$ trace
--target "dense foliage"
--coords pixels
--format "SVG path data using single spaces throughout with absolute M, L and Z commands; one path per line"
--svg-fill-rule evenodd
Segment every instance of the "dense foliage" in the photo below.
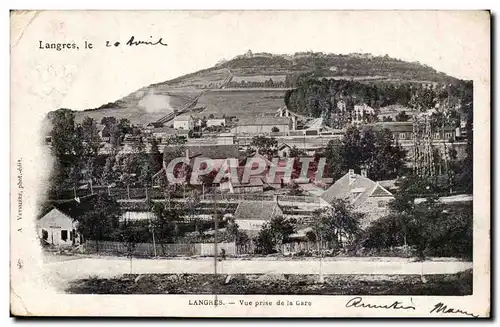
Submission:
M 472 259 L 473 220 L 472 211 L 472 203 L 459 203 L 445 204 L 438 201 L 436 196 L 430 194 L 438 192 L 435 185 L 429 184 L 427 179 L 418 180 L 418 177 L 412 177 L 399 184 L 399 188 L 395 198 L 390 205 L 391 213 L 385 217 L 371 224 L 358 240 L 358 245 L 371 249 L 382 249 L 406 245 L 412 247 L 417 255 L 421 257 L 430 256 L 454 256 Z M 427 194 L 423 202 L 414 200 Z
M 418 111 L 424 111 L 435 108 L 448 108 L 453 111 L 464 113 L 472 95 L 472 83 L 463 81 L 429 87 L 427 84 L 409 83 L 396 84 L 379 82 L 375 83 L 363 83 L 354 81 L 337 79 L 325 79 L 319 80 L 306 77 L 299 79 L 297 87 L 285 93 L 285 103 L 290 110 L 303 115 L 315 117 L 323 117 L 328 125 L 335 128 L 342 128 L 351 121 L 355 105 L 365 104 L 375 109 L 375 115 L 365 115 L 364 120 L 367 122 L 376 121 L 379 108 L 391 105 L 400 105 Z M 404 121 L 409 120 L 405 113 L 401 113 L 395 120 Z
M 400 174 L 404 168 L 405 162 L 405 152 L 400 145 L 395 143 L 391 132 L 387 130 L 375 131 L 369 128 L 361 129 L 350 127 L 345 133 L 341 141 L 330 141 L 323 153 L 327 164 L 327 174 L 335 180 L 339 178 L 346 173 L 349 169 L 353 169 L 358 172 L 363 168 L 367 170 L 368 177 L 374 180 L 381 180 L 394 178 Z
M 255 240 L 256 245 L 258 253 L 268 254 L 276 252 L 279 248 L 283 243 L 287 241 L 290 235 L 295 232 L 295 225 L 296 221 L 292 218 L 286 218 L 282 216 L 278 216 L 273 218 L 267 223 L 263 225 L 258 235 Z

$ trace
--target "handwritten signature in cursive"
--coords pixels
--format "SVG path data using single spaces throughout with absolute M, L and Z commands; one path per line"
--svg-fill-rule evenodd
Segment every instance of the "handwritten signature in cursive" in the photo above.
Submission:
M 460 309 L 450 308 L 445 304 L 441 302 L 440 302 L 436 304 L 435 304 L 433 309 L 429 312 L 431 313 L 435 312 L 436 313 L 442 313 L 446 314 L 446 313 L 450 314 L 454 313 L 458 313 L 471 316 L 476 318 L 479 316 L 478 315 L 471 313 L 468 312 Z
M 345 307 L 366 308 L 376 308 L 385 309 L 406 310 L 416 310 L 415 306 L 411 305 L 404 306 L 402 302 L 396 301 L 389 305 L 380 305 L 364 303 L 362 297 L 355 297 L 351 299 L 345 304 Z
M 158 45 L 165 46 L 169 46 L 165 43 L 163 43 L 163 38 L 161 37 L 153 43 L 152 36 L 151 35 L 149 41 L 136 40 L 134 36 L 130 36 L 132 37 L 127 41 L 126 45 L 131 46 L 147 45 L 154 46 Z

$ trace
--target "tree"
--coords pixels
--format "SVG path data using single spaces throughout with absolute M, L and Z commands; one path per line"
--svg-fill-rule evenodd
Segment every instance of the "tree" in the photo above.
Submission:
M 400 111 L 395 117 L 396 121 L 399 122 L 407 122 L 410 118 L 409 114 L 408 116 L 406 112 L 407 111 Z
M 59 109 L 49 115 L 52 125 L 52 129 L 50 132 L 52 143 L 51 151 L 54 156 L 54 168 L 51 177 L 51 190 L 58 195 L 65 190 L 69 188 L 76 188 L 82 176 L 84 148 L 82 141 L 83 138 L 81 126 L 75 125 L 74 115 L 72 111 L 68 109 Z
M 326 158 L 326 176 L 335 179 L 333 180 L 338 180 L 342 175 L 346 173 L 344 160 L 342 155 L 343 147 L 342 143 L 337 140 L 332 140 L 328 142 L 322 156 Z
M 276 156 L 278 152 L 278 141 L 274 138 L 273 137 L 269 138 L 264 136 L 254 136 L 252 139 L 250 146 L 257 150 L 259 154 L 266 156 L 269 158 Z
M 189 220 L 194 222 L 195 230 L 197 232 L 199 232 L 200 219 L 198 215 L 198 210 L 197 208 L 200 203 L 200 198 L 198 193 L 194 190 L 185 198 L 184 208 L 187 213 Z
M 333 178 L 338 179 L 350 169 L 357 171 L 361 170 L 362 168 L 367 169 L 369 177 L 375 180 L 380 180 L 394 178 L 399 174 L 404 167 L 405 161 L 405 152 L 400 145 L 395 142 L 390 131 L 386 129 L 379 131 L 374 131 L 368 128 L 363 130 L 360 130 L 354 127 L 349 127 L 345 133 L 340 143 L 334 140 L 329 142 L 323 154 L 327 161 L 327 172 Z
M 85 239 L 96 241 L 97 251 L 99 251 L 99 241 L 101 240 L 112 239 L 113 232 L 117 229 L 119 218 L 121 211 L 119 204 L 112 198 L 105 194 L 98 194 L 82 215 L 77 218 L 79 224 L 78 227 L 78 231 L 83 235 Z
M 182 220 L 181 213 L 179 209 L 170 205 L 169 207 L 164 203 L 150 202 L 149 207 L 154 217 L 152 226 L 160 244 L 174 242 L 179 235 L 179 224 Z
M 360 221 L 364 215 L 354 211 L 352 206 L 348 204 L 345 200 L 337 199 L 328 207 L 315 211 L 314 216 L 318 217 L 312 227 L 317 238 L 321 243 L 326 242 L 332 242 L 341 248 L 347 243 L 353 240 L 360 232 Z
M 404 245 L 410 246 L 421 259 L 429 255 L 440 256 L 454 256 L 472 258 L 472 203 L 449 206 L 439 202 L 437 196 L 433 195 L 435 185 L 429 184 L 427 180 L 416 176 L 399 180 L 395 199 L 390 204 L 390 211 L 389 215 L 371 224 L 359 240 L 360 244 L 365 248 L 380 249 Z M 416 203 L 416 197 L 425 198 L 422 202 Z M 424 191 L 429 194 L 424 197 Z
M 275 252 L 276 247 L 280 248 L 282 244 L 286 241 L 291 234 L 295 232 L 295 226 L 296 220 L 292 218 L 286 218 L 282 216 L 278 216 L 272 218 L 270 222 L 263 225 L 257 237 L 257 247 L 262 253 L 267 254 Z
M 132 224 L 125 222 L 120 235 L 120 240 L 124 245 L 126 249 L 127 253 L 127 257 L 129 257 L 130 263 L 130 274 L 132 274 L 132 261 L 136 246 L 139 241 L 138 237 L 139 233 L 138 228 Z
M 100 146 L 100 138 L 98 133 L 97 126 L 95 120 L 89 117 L 85 117 L 81 125 L 81 132 L 83 151 L 83 155 L 81 159 L 84 172 L 84 176 L 87 181 L 96 181 L 98 178 L 97 172 L 96 161 L 98 154 Z
M 293 158 L 299 157 L 301 156 L 305 156 L 306 154 L 304 150 L 300 149 L 299 149 L 294 145 L 290 150 L 290 157 Z
M 405 165 L 405 161 L 406 153 L 401 146 L 394 141 L 392 133 L 387 129 L 375 133 L 373 139 L 369 142 L 374 142 L 373 146 L 369 146 L 366 150 L 366 157 L 364 165 L 368 170 L 368 176 L 375 180 L 392 179 L 397 177 L 401 172 Z M 369 147 L 373 151 L 368 151 Z
M 238 225 L 233 218 L 233 219 L 228 220 L 226 228 L 227 233 L 228 233 L 231 238 L 231 240 L 235 242 L 236 245 L 241 245 L 246 244 L 249 240 L 249 239 L 248 235 L 244 232 L 240 230 Z
M 118 180 L 118 175 L 115 169 L 115 156 L 111 155 L 106 158 L 106 159 L 103 171 L 101 178 L 101 183 L 105 185 L 110 185 Z

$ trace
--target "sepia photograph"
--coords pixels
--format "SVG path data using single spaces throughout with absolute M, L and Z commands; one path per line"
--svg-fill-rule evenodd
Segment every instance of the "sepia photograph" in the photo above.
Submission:
M 488 317 L 490 313 L 490 196 L 489 192 L 490 168 L 490 12 L 483 11 L 11 11 L 11 314 L 18 316 L 309 316 Z

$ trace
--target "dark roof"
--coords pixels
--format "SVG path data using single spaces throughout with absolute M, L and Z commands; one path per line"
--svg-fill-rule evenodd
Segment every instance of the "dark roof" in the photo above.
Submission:
M 193 146 L 187 146 L 188 153 L 190 158 L 198 156 L 213 159 L 218 159 L 237 158 L 239 157 L 238 144 L 232 144 L 230 145 L 215 145 Z
M 381 122 L 371 125 L 375 131 L 379 130 L 387 129 L 393 132 L 413 132 L 413 122 Z
M 235 158 L 239 158 L 238 144 L 232 144 L 230 145 L 221 145 L 185 146 L 182 147 L 178 146 L 166 146 L 163 151 L 164 157 L 168 155 L 185 155 L 185 150 L 187 150 L 190 158 L 197 157 L 202 157 L 212 159 L 220 159 Z M 170 161 L 171 157 L 168 158 Z
M 234 219 L 247 220 L 269 220 L 277 216 L 282 215 L 282 211 L 278 204 L 274 201 L 242 201 L 238 206 L 234 214 Z
M 60 211 L 66 215 L 74 219 L 84 214 L 94 203 L 94 199 L 98 194 L 94 194 L 92 195 L 84 196 L 79 198 L 80 202 L 79 204 L 75 199 L 61 200 L 57 200 L 51 201 L 44 205 L 40 213 L 39 218 L 43 217 L 43 216 L 49 212 L 54 208 L 58 209 Z

